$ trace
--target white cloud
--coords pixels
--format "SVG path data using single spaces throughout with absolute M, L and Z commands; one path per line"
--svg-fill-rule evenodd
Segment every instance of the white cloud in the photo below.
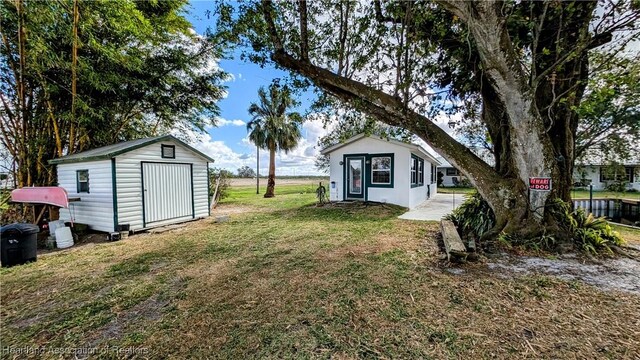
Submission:
M 298 146 L 287 153 L 280 152 L 276 154 L 276 175 L 318 175 L 322 174 L 315 168 L 315 160 L 319 152 L 316 145 L 319 138 L 328 132 L 323 128 L 321 119 L 313 119 L 304 123 L 301 130 L 303 136 L 300 140 Z M 214 139 L 209 133 L 201 134 L 190 132 L 182 135 L 187 135 L 192 146 L 215 159 L 213 166 L 223 168 L 235 172 L 242 166 L 248 166 L 256 170 L 256 147 L 249 141 L 248 137 L 244 137 L 239 144 L 245 151 L 237 152 L 230 148 L 224 141 Z M 267 151 L 260 150 L 260 173 L 266 175 L 268 171 L 269 155 Z M 218 119 L 225 120 L 225 125 L 234 125 L 240 126 L 238 119 L 235 125 L 230 120 Z M 215 136 L 215 127 L 213 131 Z
M 218 127 L 227 126 L 246 126 L 246 122 L 242 120 L 238 119 L 230 120 L 219 117 L 215 119 L 215 122 Z

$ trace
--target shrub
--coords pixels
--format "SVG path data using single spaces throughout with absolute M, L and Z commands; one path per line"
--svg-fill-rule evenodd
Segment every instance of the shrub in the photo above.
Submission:
M 580 208 L 573 212 L 570 205 L 558 199 L 551 207 L 552 215 L 556 217 L 564 229 L 570 236 L 575 246 L 582 251 L 596 255 L 603 252 L 612 253 L 611 246 L 620 245 L 624 242 L 619 234 L 613 230 L 604 217 L 595 217 L 592 213 L 587 214 L 584 210 Z M 489 204 L 475 191 L 468 199 L 445 218 L 454 222 L 458 229 L 463 235 L 480 237 L 495 225 L 495 216 Z M 552 250 L 556 245 L 556 239 L 551 235 L 546 233 L 537 238 L 523 240 L 509 234 L 501 234 L 498 238 L 498 243 L 511 244 L 519 244 L 536 249 Z
M 217 204 L 218 201 L 225 198 L 228 194 L 228 189 L 231 185 L 231 181 L 232 173 L 224 169 L 218 168 L 209 168 L 209 196 L 211 197 L 216 196 L 212 200 L 212 204 Z M 216 185 L 217 187 L 217 193 L 216 190 Z
M 587 214 L 581 207 L 572 212 L 570 205 L 558 199 L 553 207 L 553 213 L 558 219 L 562 225 L 571 236 L 575 245 L 581 250 L 595 255 L 602 252 L 612 253 L 611 246 L 623 244 L 623 240 L 617 232 L 613 230 L 604 217 L 596 217 L 591 213 Z
M 628 182 L 624 181 L 610 181 L 605 184 L 605 190 L 613 192 L 624 192 L 627 188 Z
M 490 206 L 480 195 L 477 191 L 468 196 L 467 200 L 445 218 L 452 220 L 462 234 L 474 236 L 481 236 L 495 225 L 495 216 Z
M 464 188 L 468 188 L 472 187 L 472 184 L 468 178 L 464 177 L 463 176 L 456 186 L 457 187 Z

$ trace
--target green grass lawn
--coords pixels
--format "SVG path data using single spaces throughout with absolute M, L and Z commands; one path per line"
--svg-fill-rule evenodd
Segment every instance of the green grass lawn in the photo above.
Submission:
M 617 225 L 613 223 L 610 223 L 614 230 L 619 232 L 623 239 L 628 243 L 633 244 L 640 245 L 640 229 Z
M 450 194 L 454 193 L 459 194 L 469 194 L 475 192 L 475 188 L 469 188 L 449 187 L 440 187 L 437 189 L 438 193 L 446 194 Z
M 214 223 L 212 219 L 190 223 L 184 228 L 160 234 L 139 234 L 118 242 L 86 245 L 41 256 L 36 263 L 0 270 L 0 338 L 2 358 L 61 358 L 59 354 L 48 352 L 41 355 L 16 356 L 6 350 L 30 347 L 110 349 L 91 358 L 123 358 L 113 349 L 136 350 L 139 358 L 503 358 L 631 358 L 640 351 L 636 330 L 640 297 L 628 294 L 602 291 L 580 283 L 566 282 L 544 276 L 499 276 L 481 264 L 465 264 L 461 275 L 448 272 L 437 245 L 438 224 L 431 222 L 417 222 L 396 219 L 405 210 L 391 206 L 315 207 L 314 185 L 276 187 L 276 198 L 264 199 L 251 188 L 233 188 L 214 214 L 231 214 L 228 223 Z

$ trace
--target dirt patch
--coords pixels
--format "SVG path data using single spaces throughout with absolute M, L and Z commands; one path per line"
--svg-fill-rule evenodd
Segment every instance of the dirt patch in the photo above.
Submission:
M 72 248 L 76 248 L 86 246 L 92 246 L 96 244 L 101 243 L 109 242 L 108 237 L 106 233 L 88 233 L 80 235 L 76 240 L 74 237 L 74 244 Z M 67 249 L 57 249 L 59 248 L 51 249 L 42 248 L 38 250 L 37 255 L 40 256 L 44 255 L 59 252 Z
M 488 268 L 504 276 L 540 273 L 554 276 L 563 280 L 572 281 L 578 280 L 604 290 L 617 290 L 640 295 L 640 261 L 636 259 L 626 258 L 608 259 L 597 262 L 588 262 L 575 256 L 565 256 L 561 258 L 545 258 L 524 256 L 518 257 L 507 255 L 502 258 L 488 262 Z
M 234 204 L 219 204 L 211 213 L 211 217 L 214 218 L 217 216 L 237 214 L 241 214 L 249 212 L 258 212 L 262 210 L 255 207 L 238 205 Z M 265 211 L 264 209 L 261 211 Z
M 83 349 L 96 348 L 110 341 L 117 341 L 123 338 L 128 332 L 128 328 L 142 322 L 149 322 L 153 323 L 161 320 L 171 303 L 171 296 L 181 290 L 187 285 L 183 277 L 175 277 L 168 285 L 167 289 L 162 293 L 153 295 L 130 308 L 116 314 L 115 318 L 94 332 L 89 337 Z

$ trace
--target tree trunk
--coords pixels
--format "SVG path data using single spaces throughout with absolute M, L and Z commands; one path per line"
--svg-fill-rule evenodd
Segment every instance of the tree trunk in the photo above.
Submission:
M 390 125 L 404 128 L 419 136 L 468 178 L 495 212 L 496 225 L 484 238 L 492 238 L 503 232 L 525 239 L 537 237 L 546 232 L 561 241 L 567 236 L 559 227 L 558 222 L 548 210 L 558 199 L 570 201 L 574 139 L 577 117 L 573 109 L 579 104 L 587 77 L 586 56 L 589 20 L 595 6 L 594 2 L 571 2 L 572 10 L 565 10 L 563 2 L 537 21 L 546 24 L 552 23 L 552 34 L 541 33 L 532 70 L 522 64 L 510 38 L 503 12 L 503 3 L 498 1 L 470 2 L 447 0 L 436 1 L 466 24 L 474 40 L 481 65 L 483 82 L 481 93 L 483 104 L 482 117 L 488 128 L 497 151 L 495 169 L 489 166 L 426 117 L 413 111 L 400 99 L 370 86 L 317 66 L 306 59 L 296 59 L 285 50 L 272 17 L 271 2 L 264 0 L 263 11 L 274 50 L 272 58 L 276 63 L 306 77 L 319 87 L 371 116 Z M 528 191 L 529 181 L 531 177 L 550 177 L 554 183 L 552 191 Z M 559 101 L 561 95 L 566 97 Z
M 275 191 L 275 156 L 276 154 L 274 146 L 270 146 L 269 153 L 269 170 L 267 188 L 264 197 L 266 198 L 270 198 L 275 196 L 274 189 Z
M 77 132 L 79 131 L 76 117 L 77 89 L 77 73 L 78 51 L 78 36 L 79 12 L 78 0 L 73 0 L 73 19 L 72 38 L 73 40 L 72 45 L 71 84 L 71 117 L 69 135 L 69 147 L 68 151 L 72 155 L 75 151 Z

